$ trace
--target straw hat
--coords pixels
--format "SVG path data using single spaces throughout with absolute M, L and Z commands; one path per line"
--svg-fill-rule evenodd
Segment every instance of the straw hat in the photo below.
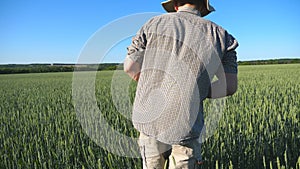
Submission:
M 216 10 L 209 4 L 209 0 L 199 0 L 203 3 L 201 4 L 202 6 L 200 10 L 201 16 L 203 17 L 209 14 L 211 12 Z M 174 4 L 173 0 L 169 0 L 162 2 L 162 5 L 164 9 L 168 12 L 176 12 L 175 7 L 174 9 Z

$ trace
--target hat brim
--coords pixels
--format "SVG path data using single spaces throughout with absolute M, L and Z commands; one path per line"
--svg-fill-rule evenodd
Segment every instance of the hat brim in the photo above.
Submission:
M 204 0 L 203 2 L 203 6 L 200 10 L 201 16 L 203 17 L 216 10 L 209 4 L 209 0 Z
M 208 0 L 204 0 L 203 3 L 204 3 L 203 6 L 205 6 L 201 8 L 200 11 L 202 17 L 206 16 L 207 15 L 213 11 L 215 11 L 215 9 L 210 5 Z M 174 5 L 174 2 L 171 0 L 167 0 L 169 1 L 162 2 L 162 5 L 164 9 L 168 12 L 176 12 Z
M 168 12 L 176 12 L 176 11 L 174 7 L 174 2 L 169 0 L 169 1 L 162 2 L 162 5 L 164 9 Z

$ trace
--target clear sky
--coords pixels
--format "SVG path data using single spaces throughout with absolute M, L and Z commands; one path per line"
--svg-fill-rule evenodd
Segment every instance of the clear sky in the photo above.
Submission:
M 127 1 L 113 0 L 105 1 L 97 0 L 0 0 L 0 64 L 29 63 L 76 63 L 79 55 L 86 42 L 96 31 L 115 20 L 122 17 L 138 13 L 149 12 L 165 13 L 160 4 L 162 0 L 153 0 L 149 1 L 141 0 L 131 0 Z M 211 0 L 211 5 L 215 7 L 216 11 L 205 17 L 220 25 L 226 29 L 238 39 L 240 45 L 238 49 L 238 60 L 274 59 L 277 58 L 300 58 L 300 0 L 294 0 L 281 1 L 277 0 L 254 0 L 250 1 L 238 0 Z M 126 46 L 128 46 L 129 40 L 116 45 L 105 58 L 104 62 L 122 62 L 126 54 Z

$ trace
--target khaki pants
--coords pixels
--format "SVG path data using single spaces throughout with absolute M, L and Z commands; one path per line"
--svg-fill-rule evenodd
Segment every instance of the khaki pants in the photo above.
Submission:
M 196 169 L 200 167 L 201 161 L 201 146 L 200 142 L 196 139 L 188 141 L 185 145 L 170 145 L 162 143 L 141 133 L 139 139 L 139 144 L 141 153 L 143 160 L 143 169 L 162 169 L 166 168 L 168 160 L 169 169 Z M 171 150 L 171 153 L 169 157 L 166 157 L 166 153 Z

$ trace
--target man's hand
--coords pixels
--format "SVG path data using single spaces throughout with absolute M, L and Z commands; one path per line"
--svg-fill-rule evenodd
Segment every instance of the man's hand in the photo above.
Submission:
M 141 66 L 138 62 L 134 62 L 134 61 L 128 58 L 126 58 L 124 62 L 124 70 L 133 80 L 138 81 L 140 76 Z

